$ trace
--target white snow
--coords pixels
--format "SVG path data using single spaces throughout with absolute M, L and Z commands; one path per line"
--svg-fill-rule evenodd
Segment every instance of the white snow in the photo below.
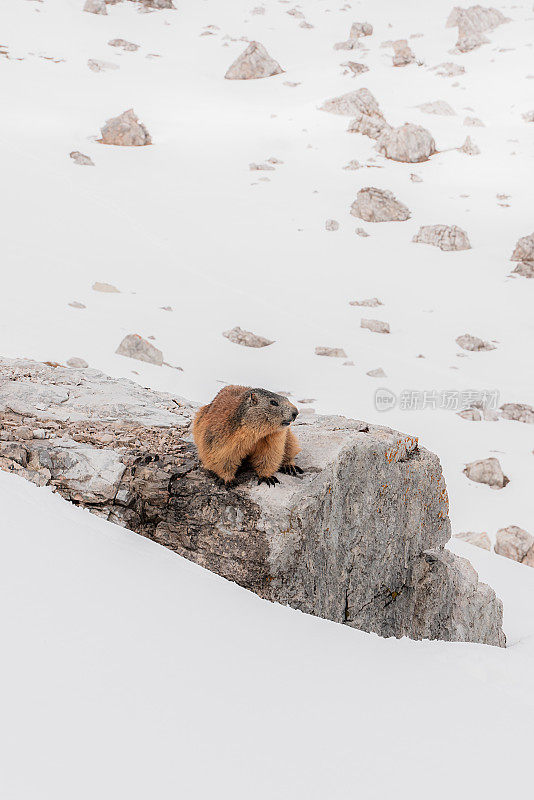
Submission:
M 313 29 L 301 29 L 288 4 L 265 0 L 265 15 L 251 14 L 258 0 L 176 0 L 177 10 L 140 13 L 133 2 L 109 6 L 107 17 L 82 13 L 83 0 L 2 0 L 0 7 L 0 80 L 2 88 L 2 278 L 0 298 L 0 355 L 63 362 L 75 355 L 106 372 L 201 401 L 209 400 L 225 380 L 292 392 L 292 399 L 315 397 L 314 408 L 389 425 L 414 435 L 441 457 L 449 491 L 453 530 L 495 531 L 513 523 L 533 532 L 533 427 L 515 422 L 466 422 L 450 410 L 375 411 L 374 390 L 499 390 L 501 402 L 534 403 L 534 280 L 509 276 L 516 240 L 533 232 L 532 130 L 521 117 L 532 105 L 534 11 L 529 1 L 499 7 L 512 21 L 488 33 L 490 43 L 466 55 L 450 55 L 458 33 L 444 25 L 455 0 L 364 0 L 347 5 L 305 0 L 298 5 Z M 383 640 L 270 605 L 135 536 L 69 507 L 58 498 L 0 472 L 2 571 L 2 730 L 0 787 L 7 800 L 159 797 L 362 798 L 525 794 L 532 748 L 534 571 L 458 541 L 450 547 L 467 557 L 504 600 L 509 649 Z M 430 129 L 440 152 L 424 164 L 399 164 L 377 155 L 372 139 L 345 131 L 351 119 L 318 111 L 324 100 L 364 86 L 372 91 L 391 125 L 414 122 Z M 360 187 L 388 188 L 413 214 L 408 222 L 365 224 L 368 239 L 354 233 L 363 223 L 348 213 Z M 286 73 L 258 81 L 224 81 L 225 72 L 248 40 L 259 40 Z M 103 122 L 131 107 L 148 128 L 154 145 L 140 148 L 108 147 L 97 142 Z M 473 249 L 453 254 L 410 242 L 421 225 L 456 224 L 467 232 Z M 116 356 L 117 345 L 129 332 L 148 337 L 181 372 Z M 511 482 L 501 491 L 472 483 L 461 473 L 465 462 L 496 455 Z M 406 37 L 422 66 L 393 67 L 384 41 Z M 365 51 L 334 51 L 355 20 L 372 22 L 374 34 L 362 40 Z M 237 325 L 276 342 L 262 349 L 239 347 L 221 335 Z M 457 356 L 455 338 L 466 332 L 497 343 L 494 351 Z M 472 158 L 453 150 L 465 140 L 464 116 L 478 116 L 486 125 L 471 134 L 482 153 Z M 451 104 L 456 116 L 426 116 L 415 106 L 439 98 Z M 355 367 L 314 355 L 316 346 L 342 347 Z M 389 322 L 392 334 L 383 337 L 359 327 L 368 316 Z M 428 69 L 450 59 L 467 71 L 449 80 Z M 347 58 L 367 64 L 369 72 L 354 78 L 341 74 Z M 377 309 L 350 307 L 349 300 L 377 296 L 385 303 Z M 106 44 L 116 37 L 141 45 L 137 52 L 124 52 Z M 285 162 L 265 174 L 248 168 L 273 157 Z M 68 155 L 76 149 L 92 158 L 95 167 L 76 166 Z M 121 294 L 101 294 L 90 289 L 96 280 L 116 285 Z M 88 58 L 115 63 L 120 69 L 93 73 Z M 373 168 L 342 170 L 353 158 Z M 365 373 L 380 366 L 389 377 L 377 380 Z M 338 232 L 325 231 L 326 219 L 339 220 Z M 75 299 L 88 307 L 82 311 L 67 306 Z M 511 195 L 504 208 L 495 195 Z

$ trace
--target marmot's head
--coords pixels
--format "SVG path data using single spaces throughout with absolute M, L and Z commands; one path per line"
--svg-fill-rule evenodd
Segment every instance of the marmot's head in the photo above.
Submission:
M 240 405 L 239 413 L 242 423 L 247 424 L 255 428 L 264 429 L 266 433 L 289 426 L 298 415 L 298 410 L 288 399 L 283 396 L 261 388 L 254 388 L 247 391 Z

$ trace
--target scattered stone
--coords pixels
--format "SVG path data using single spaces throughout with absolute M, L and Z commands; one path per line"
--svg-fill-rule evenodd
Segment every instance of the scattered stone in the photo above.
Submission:
M 411 173 L 410 176 L 410 180 L 413 182 L 423 182 L 423 179 L 418 175 L 414 173 Z
M 310 404 L 316 401 L 316 398 L 304 398 L 297 401 L 300 404 Z
M 370 235 L 366 230 L 360 227 L 356 228 L 356 234 L 363 238 L 368 238 Z
M 119 70 L 119 65 L 104 60 L 94 59 L 88 59 L 87 66 L 88 64 L 89 69 L 95 72 L 102 72 L 112 70 Z
M 349 39 L 345 41 L 339 42 L 334 44 L 334 50 L 351 50 L 360 49 L 361 45 L 357 39 Z
M 484 123 L 480 119 L 476 117 L 470 116 L 466 116 L 463 122 L 463 126 L 474 127 L 485 127 Z
M 300 480 L 282 476 L 276 492 L 256 485 L 248 472 L 240 476 L 237 490 L 220 489 L 201 466 L 190 438 L 191 419 L 197 409 L 183 398 L 148 390 L 130 381 L 109 377 L 96 370 L 88 370 L 81 384 L 72 370 L 24 361 L 0 360 L 0 414 L 10 440 L 0 441 L 0 468 L 51 487 L 62 497 L 143 536 L 273 602 L 383 636 L 477 642 L 503 646 L 502 605 L 490 587 L 480 583 L 471 565 L 444 548 L 450 536 L 446 487 L 439 459 L 411 437 L 370 423 L 333 416 L 300 415 L 293 428 L 303 449 L 297 460 L 304 471 Z M 22 440 L 9 427 L 13 406 L 29 408 L 33 429 L 50 430 L 55 425 L 53 438 Z
M 103 282 L 94 282 L 91 288 L 95 291 L 106 293 L 120 293 L 118 289 L 113 285 Z
M 369 299 L 349 301 L 349 305 L 353 306 L 364 307 L 376 307 L 384 305 L 378 298 L 374 297 Z
M 432 68 L 433 72 L 434 70 L 438 76 L 447 77 L 454 77 L 465 73 L 466 71 L 463 65 L 456 64 L 453 62 L 444 62 Z
M 249 170 L 254 171 L 274 171 L 275 167 L 270 164 L 266 163 L 249 163 Z
M 384 130 L 390 127 L 386 121 L 375 98 L 367 88 L 363 88 L 326 102 L 321 109 L 329 112 L 354 116 L 348 128 L 349 132 L 360 133 L 376 140 Z
M 241 329 L 238 325 L 232 329 L 224 332 L 222 335 L 234 343 L 243 346 L 257 348 L 265 347 L 273 344 L 274 340 L 270 340 L 246 330 Z
M 89 156 L 85 155 L 78 151 L 72 151 L 69 155 L 72 160 L 73 160 L 75 164 L 84 166 L 94 166 L 94 162 L 92 160 Z
M 509 483 L 509 479 L 504 475 L 498 458 L 491 457 L 486 459 L 476 461 L 467 464 L 463 471 L 467 478 L 474 482 L 486 484 L 493 489 L 502 489 Z
M 407 207 L 402 203 L 396 199 L 392 192 L 374 187 L 365 187 L 360 190 L 357 195 L 357 199 L 351 205 L 351 214 L 368 222 L 404 221 L 410 218 L 410 213 Z
M 119 345 L 115 352 L 120 355 L 135 359 L 160 366 L 163 364 L 163 356 L 162 351 L 157 348 L 148 341 L 144 339 L 138 334 L 130 334 L 125 337 Z
M 534 110 L 532 110 L 521 115 L 524 121 L 530 123 L 534 122 Z
M 362 168 L 362 166 L 359 161 L 355 160 L 351 160 L 342 168 L 345 170 L 356 170 Z
M 163 310 L 168 312 L 172 312 L 173 310 L 174 309 L 170 306 L 163 306 L 165 307 L 160 307 L 162 311 Z
M 472 141 L 470 136 L 467 136 L 462 146 L 458 147 L 457 150 L 471 156 L 480 154 L 480 150 L 476 144 Z
M 86 307 L 84 304 L 77 301 L 73 301 L 67 304 L 70 306 L 76 309 L 85 309 Z
M 252 41 L 243 53 L 234 61 L 225 74 L 225 78 L 229 80 L 245 80 L 265 78 L 285 72 L 281 67 L 268 53 L 264 46 L 258 42 Z
M 454 537 L 486 550 L 491 551 L 491 542 L 487 532 L 469 532 L 461 532 L 454 535 Z
M 394 53 L 392 58 L 393 66 L 398 67 L 407 65 L 415 62 L 415 55 L 409 46 L 406 39 L 400 39 L 392 42 Z
M 413 237 L 412 242 L 423 243 L 438 247 L 444 251 L 456 251 L 472 249 L 466 232 L 457 226 L 437 225 L 421 226 L 419 232 Z
M 387 377 L 385 371 L 381 368 L 377 368 L 369 371 L 366 374 L 371 377 L 379 378 L 383 378 Z
M 492 30 L 498 26 L 509 21 L 501 12 L 496 9 L 478 5 L 467 8 L 454 7 L 446 21 L 446 27 L 458 27 L 458 40 L 456 44 L 456 50 L 462 53 L 468 52 L 490 41 L 483 35 L 485 31 Z
M 495 346 L 489 342 L 467 333 L 456 338 L 456 343 L 465 350 L 476 352 L 496 350 Z
M 517 242 L 511 258 L 512 261 L 520 262 L 513 272 L 528 278 L 534 278 L 534 233 L 521 238 Z
M 425 113 L 439 115 L 455 115 L 456 113 L 452 107 L 445 101 L 441 100 L 426 102 L 415 106 Z
M 315 354 L 319 356 L 333 357 L 336 358 L 346 358 L 347 356 L 345 352 L 342 348 L 324 347 L 319 346 L 315 348 Z
M 119 48 L 125 51 L 133 52 L 138 50 L 140 46 L 121 38 L 116 38 L 108 41 L 108 45 L 114 47 Z
M 339 228 L 339 222 L 336 220 L 332 219 L 328 219 L 327 221 L 326 219 L 325 227 L 327 231 L 337 231 Z
M 517 421 L 528 424 L 534 424 L 534 408 L 530 405 L 519 403 L 507 403 L 500 406 L 502 418 L 510 420 Z
M 495 553 L 534 568 L 534 537 L 526 531 L 517 526 L 513 525 L 499 530 L 496 535 L 496 542 L 494 548 Z
M 357 39 L 361 37 L 371 36 L 373 33 L 373 27 L 371 23 L 365 22 L 354 22 L 351 26 L 349 37 L 351 39 Z
M 390 334 L 390 325 L 386 322 L 374 319 L 362 319 L 360 327 L 377 333 L 384 334 Z
M 270 164 L 277 165 L 281 165 L 285 163 L 281 160 L 275 157 L 271 157 L 267 159 L 267 163 Z
M 89 367 L 88 363 L 84 359 L 77 357 L 71 357 L 66 362 L 68 367 L 79 369 L 84 369 Z
M 348 360 L 343 362 L 342 366 L 352 367 L 356 365 L 354 363 L 352 360 Z
M 436 151 L 435 141 L 429 131 L 421 126 L 405 122 L 401 127 L 385 129 L 377 140 L 376 150 L 390 160 L 408 163 L 416 163 L 428 160 Z
M 365 64 L 351 61 L 346 62 L 340 65 L 347 68 L 351 71 L 354 76 L 362 74 L 369 71 L 369 67 Z
M 478 409 L 474 408 L 468 408 L 456 413 L 458 416 L 469 421 L 482 421 L 482 414 Z
M 102 15 L 107 15 L 106 0 L 86 0 L 83 10 L 85 12 Z
M 101 129 L 102 138 L 100 142 L 108 145 L 127 146 L 146 146 L 152 143 L 151 138 L 145 126 L 140 123 L 132 108 L 115 117 L 108 119 L 105 124 Z

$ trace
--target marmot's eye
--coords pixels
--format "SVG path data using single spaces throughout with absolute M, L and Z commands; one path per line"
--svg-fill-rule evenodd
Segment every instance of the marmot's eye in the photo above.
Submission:
M 271 399 L 270 404 L 274 406 L 279 406 L 279 405 L 278 401 L 274 400 L 272 400 Z

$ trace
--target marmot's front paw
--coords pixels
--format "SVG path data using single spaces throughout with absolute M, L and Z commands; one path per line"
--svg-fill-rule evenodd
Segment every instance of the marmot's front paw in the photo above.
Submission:
M 297 465 L 282 465 L 279 470 L 281 473 L 288 474 L 294 476 L 301 474 L 305 471 Z
M 215 482 L 220 488 L 224 488 L 228 489 L 233 488 L 236 484 L 236 483 L 235 479 L 230 479 L 232 480 L 227 481 L 222 478 L 218 476 L 215 477 Z
M 265 483 L 269 486 L 274 486 L 277 484 L 279 484 L 279 480 L 274 476 L 268 476 L 270 477 L 264 476 L 262 477 L 258 476 L 258 485 Z

